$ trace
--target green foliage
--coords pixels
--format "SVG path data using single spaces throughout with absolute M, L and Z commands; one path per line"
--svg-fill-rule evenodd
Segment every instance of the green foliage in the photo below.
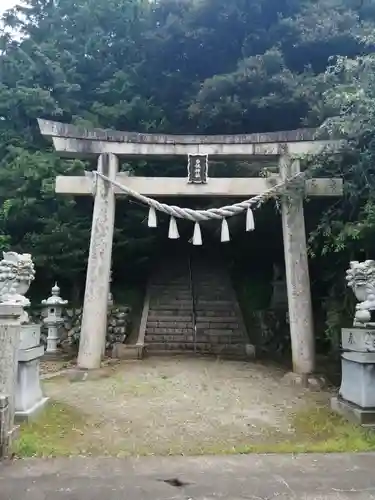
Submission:
M 324 126 L 329 132 L 344 137 L 348 142 L 347 148 L 339 158 L 331 159 L 323 166 L 327 173 L 343 176 L 345 183 L 345 197 L 332 206 L 322 217 L 320 222 L 310 235 L 311 252 L 313 256 L 323 256 L 330 266 L 335 262 L 336 270 L 334 274 L 327 272 L 326 277 L 328 288 L 327 299 L 325 303 L 328 310 L 327 317 L 327 331 L 336 342 L 339 328 L 349 311 L 353 310 L 353 301 L 343 286 L 337 286 L 340 281 L 338 273 L 342 275 L 350 260 L 373 258 L 375 235 L 375 100 L 375 58 L 373 52 L 352 58 L 346 57 L 337 57 L 327 69 L 324 76 L 327 88 L 323 94 L 322 107 L 326 115 Z M 364 31 L 362 39 L 364 49 L 372 48 L 372 40 Z
M 154 2 L 139 0 L 27 0 L 24 5 L 5 13 L 0 45 L 0 250 L 10 248 L 31 252 L 35 257 L 38 275 L 43 283 L 58 278 L 67 291 L 82 289 L 87 258 L 92 202 L 54 196 L 53 185 L 56 174 L 73 174 L 94 166 L 59 159 L 39 134 L 36 118 L 43 117 L 89 126 L 108 127 L 129 130 L 167 132 L 246 133 L 298 128 L 305 125 L 323 125 L 331 132 L 339 132 L 350 140 L 348 149 L 342 156 L 324 161 L 322 169 L 324 175 L 339 175 L 345 177 L 346 195 L 343 200 L 312 216 L 316 224 L 310 235 L 310 252 L 320 264 L 318 280 L 322 299 L 332 297 L 344 304 L 345 292 L 331 289 L 350 258 L 372 256 L 375 225 L 374 189 L 375 61 L 374 51 L 375 1 L 336 0 L 161 0 Z M 114 252 L 115 274 L 130 280 L 146 274 L 151 257 L 160 251 L 159 240 L 142 223 L 147 214 L 139 206 L 119 204 Z M 123 168 L 135 172 L 162 175 L 180 175 L 182 164 L 170 165 L 160 161 L 128 162 Z M 236 247 L 238 258 L 247 253 L 252 242 L 248 238 Z M 248 167 L 234 165 L 233 173 Z

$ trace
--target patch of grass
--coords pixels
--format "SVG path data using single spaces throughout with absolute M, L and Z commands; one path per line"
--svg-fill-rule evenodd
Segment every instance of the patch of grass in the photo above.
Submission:
M 223 455 L 261 453 L 324 453 L 357 452 L 367 452 L 375 450 L 375 432 L 350 423 L 331 411 L 326 407 L 320 407 L 301 411 L 293 415 L 292 422 L 293 434 L 289 437 L 283 433 L 271 431 L 261 441 L 246 443 L 246 437 L 242 444 L 230 444 L 223 439 L 216 442 L 197 443 L 191 442 L 172 446 L 163 454 L 174 455 Z
M 293 415 L 292 420 L 292 427 L 294 434 L 289 440 L 282 435 L 272 442 L 272 435 L 266 442 L 242 447 L 236 447 L 234 453 L 308 453 L 312 452 L 319 453 L 350 452 L 366 452 L 375 450 L 375 433 L 373 430 L 365 429 L 358 425 L 353 424 L 345 420 L 338 415 L 331 411 L 326 406 L 300 411 Z
M 24 457 L 66 456 L 79 453 L 84 447 L 84 437 L 88 428 L 87 417 L 68 405 L 52 401 L 35 421 L 28 423 L 22 423 L 20 431 L 20 438 L 15 444 L 14 452 L 17 456 Z
M 21 457 L 35 457 L 81 455 L 110 455 L 114 456 L 149 455 L 215 455 L 261 453 L 297 453 L 366 452 L 375 450 L 375 432 L 350 423 L 333 413 L 326 407 L 315 407 L 295 413 L 291 418 L 291 434 L 270 430 L 264 432 L 262 438 L 249 442 L 244 435 L 241 443 L 239 437 L 226 439 L 225 432 L 223 436 L 216 440 L 209 436 L 205 439 L 199 441 L 166 438 L 161 444 L 158 440 L 140 443 L 129 435 L 129 440 L 114 443 L 100 435 L 100 425 L 90 422 L 87 416 L 65 404 L 52 401 L 36 421 L 21 426 L 20 438 L 15 447 L 15 453 Z

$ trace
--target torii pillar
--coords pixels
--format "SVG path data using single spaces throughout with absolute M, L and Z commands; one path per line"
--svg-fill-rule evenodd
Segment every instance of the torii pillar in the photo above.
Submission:
M 283 196 L 281 204 L 284 249 L 290 330 L 293 367 L 293 372 L 306 377 L 315 372 L 315 345 L 311 294 L 307 250 L 303 202 L 304 193 L 293 189 L 291 196 Z M 298 159 L 293 159 L 288 153 L 286 144 L 279 159 L 279 169 L 281 178 L 285 180 L 292 177 L 300 172 L 300 163 Z
M 80 348 L 77 363 L 79 369 L 94 369 L 100 366 L 106 332 L 109 284 L 115 216 L 115 195 L 112 185 L 96 175 L 96 185 L 90 245 L 83 310 L 80 338 Z M 111 179 L 115 180 L 118 172 L 119 161 L 117 155 L 105 153 L 99 156 L 98 165 L 98 171 Z

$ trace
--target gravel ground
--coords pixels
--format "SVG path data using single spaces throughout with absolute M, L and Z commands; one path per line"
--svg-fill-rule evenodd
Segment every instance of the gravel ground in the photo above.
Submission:
M 117 450 L 126 454 L 198 453 L 202 450 L 216 452 L 232 447 L 272 439 L 290 437 L 294 434 L 290 424 L 290 415 L 315 401 L 326 399 L 326 394 L 313 395 L 300 388 L 287 385 L 282 379 L 284 371 L 254 363 L 219 361 L 203 358 L 151 358 L 143 361 L 123 363 L 102 369 L 101 376 L 81 382 L 71 382 L 64 376 L 45 381 L 45 392 L 56 401 L 64 403 L 86 414 L 91 423 L 90 442 L 102 450 L 112 453 Z
M 53 374 L 55 374 L 72 366 L 73 366 L 73 362 L 68 360 L 46 360 L 42 359 L 40 363 L 40 374 L 44 377 Z

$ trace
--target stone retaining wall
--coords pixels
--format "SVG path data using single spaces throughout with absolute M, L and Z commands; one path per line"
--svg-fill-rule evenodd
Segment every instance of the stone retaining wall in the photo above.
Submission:
M 130 318 L 131 308 L 126 305 L 114 305 L 108 309 L 106 347 L 111 348 L 116 343 L 125 343 L 127 337 L 130 333 Z M 60 329 L 60 344 L 67 346 L 71 346 L 78 345 L 80 334 L 82 315 L 82 307 L 75 309 L 66 309 L 64 316 L 64 322 Z M 44 315 L 43 311 L 34 309 L 29 311 L 30 321 L 37 323 L 42 323 L 42 330 L 41 334 L 42 342 L 46 344 L 47 332 L 47 328 L 43 323 Z

